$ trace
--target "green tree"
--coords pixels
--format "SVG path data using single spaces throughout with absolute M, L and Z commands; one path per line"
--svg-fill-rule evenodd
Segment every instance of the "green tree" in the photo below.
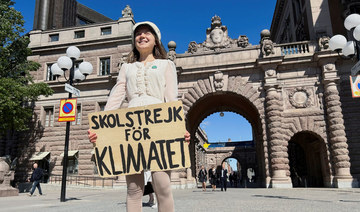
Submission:
M 30 72 L 35 71 L 41 66 L 37 63 L 32 61 L 28 61 L 27 57 L 31 55 L 31 50 L 27 47 L 30 41 L 28 35 L 22 35 L 25 31 L 23 27 L 24 23 L 23 17 L 19 11 L 17 11 L 13 8 L 14 2 L 10 0 L 0 0 L 0 139 L 6 137 L 17 132 L 23 131 L 28 129 L 28 124 L 32 117 L 33 113 L 32 104 L 42 95 L 47 96 L 52 95 L 53 91 L 46 83 L 34 83 L 33 79 Z

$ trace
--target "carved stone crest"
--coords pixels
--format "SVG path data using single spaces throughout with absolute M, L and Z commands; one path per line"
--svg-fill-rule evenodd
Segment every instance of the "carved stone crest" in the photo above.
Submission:
M 129 5 L 125 5 L 127 6 L 122 10 L 122 17 L 134 17 L 133 12 L 132 14 L 132 10 Z
M 222 25 L 221 19 L 219 16 L 215 15 L 211 20 L 212 21 L 211 26 L 211 27 L 206 30 L 206 40 L 202 43 L 197 43 L 194 41 L 190 42 L 188 47 L 188 51 L 187 52 L 192 54 L 196 52 L 197 53 L 207 51 L 212 51 L 219 52 L 223 49 L 232 48 L 244 48 L 251 45 L 247 36 L 243 35 L 241 35 L 236 39 L 231 39 L 228 35 L 228 30 L 226 26 Z
M 220 17 L 215 15 L 211 20 L 212 21 L 211 26 L 211 27 L 207 29 L 206 34 L 206 40 L 203 44 L 204 47 L 213 50 L 217 51 L 221 48 L 227 48 L 231 47 L 231 40 L 229 36 L 228 37 L 228 32 L 227 27 L 222 25 L 221 19 Z
M 221 91 L 224 85 L 223 78 L 223 73 L 220 71 L 216 71 L 214 75 L 214 86 L 216 91 Z
M 303 87 L 297 87 L 293 89 L 292 88 L 289 92 L 288 91 L 290 104 L 296 108 L 305 108 L 310 107 L 313 103 L 313 99 L 311 90 Z

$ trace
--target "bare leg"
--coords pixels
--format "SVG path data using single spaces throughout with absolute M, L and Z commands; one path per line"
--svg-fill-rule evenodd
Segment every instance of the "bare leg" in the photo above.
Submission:
M 127 202 L 126 204 L 127 208 L 127 212 L 137 212 L 142 211 L 142 198 L 144 190 L 144 180 L 143 171 L 141 174 L 129 175 L 126 176 L 127 190 Z
M 170 177 L 170 171 L 166 172 L 158 171 L 160 172 L 153 172 L 152 175 L 152 183 L 156 196 L 158 204 L 158 212 L 173 212 L 174 210 L 174 202 L 171 188 Z

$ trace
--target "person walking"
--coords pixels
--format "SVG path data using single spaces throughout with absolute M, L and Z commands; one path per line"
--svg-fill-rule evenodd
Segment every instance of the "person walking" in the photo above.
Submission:
M 27 181 L 33 182 L 31 190 L 29 194 L 27 195 L 32 196 L 36 188 L 38 188 L 38 191 L 40 195 L 42 195 L 42 191 L 41 189 L 40 182 L 43 176 L 43 170 L 40 168 L 38 168 L 38 164 L 36 163 L 34 163 L 33 166 L 34 171 L 33 172 L 30 179 Z
M 202 165 L 198 175 L 199 182 L 203 183 L 202 184 L 202 190 L 205 191 L 206 191 L 206 186 L 207 176 L 207 172 L 204 167 L 203 165 Z
M 212 187 L 212 191 L 215 191 L 216 189 L 217 175 L 215 167 L 215 164 L 214 166 L 213 164 L 211 169 L 209 169 L 209 180 Z
M 227 176 L 228 178 L 227 174 L 228 172 L 225 166 L 225 165 L 224 161 L 222 164 L 222 168 L 220 172 L 220 179 L 221 191 L 225 190 L 226 193 L 227 187 Z
M 119 109 L 127 96 L 128 107 L 137 107 L 166 102 L 177 101 L 178 93 L 178 88 L 176 68 L 173 62 L 167 59 L 166 52 L 161 42 L 161 33 L 157 26 L 152 22 L 146 21 L 135 24 L 132 31 L 132 38 L 133 48 L 128 57 L 127 63 L 123 64 L 120 69 L 116 84 L 112 89 L 105 108 L 106 111 Z M 152 177 L 152 183 L 157 199 L 158 207 L 158 211 L 163 212 L 170 212 L 174 211 L 174 202 L 171 189 L 170 176 L 170 171 L 157 171 L 151 173 Z M 144 172 L 140 174 L 126 175 L 127 191 L 127 197 L 126 202 L 127 212 L 137 212 L 142 211 L 142 198 L 144 190 Z M 90 142 L 95 143 L 98 135 L 88 130 L 88 135 Z M 187 131 L 184 136 L 187 143 L 190 143 L 190 135 Z

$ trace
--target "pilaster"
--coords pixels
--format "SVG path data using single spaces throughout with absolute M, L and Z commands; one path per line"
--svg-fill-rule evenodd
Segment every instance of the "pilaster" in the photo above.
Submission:
M 338 188 L 347 188 L 358 187 L 358 181 L 352 177 L 350 173 L 350 160 L 347 141 L 340 99 L 338 88 L 338 84 L 340 79 L 337 75 L 337 71 L 334 62 L 327 62 L 322 65 L 325 100 L 327 117 L 329 140 L 330 146 L 331 144 L 332 161 L 334 165 L 335 172 L 334 181 L 334 186 Z

